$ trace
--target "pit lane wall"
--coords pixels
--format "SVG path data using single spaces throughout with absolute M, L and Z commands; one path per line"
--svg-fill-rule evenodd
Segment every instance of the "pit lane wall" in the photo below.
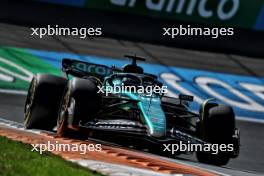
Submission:
M 174 20 L 191 23 L 200 24 L 209 24 L 223 26 L 232 26 L 238 28 L 252 29 L 253 30 L 264 31 L 264 0 L 256 0 L 252 1 L 246 0 L 218 0 L 214 1 L 206 0 L 140 0 L 63 0 L 36 0 L 34 1 L 48 2 L 58 4 L 82 7 L 87 9 L 106 10 L 114 12 L 118 12 L 132 14 L 140 15 L 157 18 Z
M 169 66 L 165 66 L 154 64 L 140 63 L 140 65 L 144 67 L 145 71 L 151 73 L 159 75 L 159 79 L 166 85 L 168 86 L 169 96 L 176 96 L 180 93 L 192 95 L 195 97 L 193 102 L 190 107 L 194 111 L 198 111 L 200 105 L 205 99 L 213 97 L 217 98 L 218 101 L 232 106 L 233 107 L 238 118 L 251 121 L 264 122 L 264 78 L 262 77 L 245 76 L 213 72 L 202 70 L 191 69 Z M 0 47 L 0 91 L 11 90 L 21 90 L 26 91 L 34 74 L 39 73 L 48 73 L 56 75 L 61 75 L 61 70 L 60 72 L 62 58 L 70 58 L 77 59 L 89 62 L 108 65 L 109 66 L 115 65 L 120 67 L 127 63 L 127 61 L 118 60 L 114 58 L 109 58 L 97 57 L 89 55 L 80 55 L 65 53 L 51 52 L 28 49 L 13 48 L 7 47 Z

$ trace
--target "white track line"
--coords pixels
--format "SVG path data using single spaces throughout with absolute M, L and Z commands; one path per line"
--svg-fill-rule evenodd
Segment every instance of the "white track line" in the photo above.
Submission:
M 92 170 L 95 170 L 103 174 L 111 176 L 183 176 L 183 174 L 164 174 L 152 171 L 149 170 L 136 168 L 122 165 L 112 164 L 99 161 L 87 160 L 69 160 L 76 163 L 77 163 L 82 166 Z
M 207 171 L 218 175 L 225 176 L 230 176 L 232 175 L 226 174 L 221 172 L 206 168 L 194 165 L 179 161 L 180 160 L 176 160 L 176 164 L 177 163 L 184 165 L 190 166 L 195 168 Z
M 27 91 L 19 90 L 5 89 L 0 89 L 0 93 L 10 94 L 23 95 L 27 95 Z
M 236 120 L 248 122 L 259 123 L 264 124 L 264 120 L 258 119 L 249 118 L 247 117 L 238 116 L 237 115 Z
M 30 132 L 33 133 L 37 134 L 41 134 L 41 131 L 39 130 L 33 130 L 35 129 L 31 130 L 26 130 L 24 129 L 24 125 L 20 123 L 16 122 L 15 122 L 1 118 L 0 119 L 0 125 L 4 125 L 9 127 L 12 128 L 22 131 Z

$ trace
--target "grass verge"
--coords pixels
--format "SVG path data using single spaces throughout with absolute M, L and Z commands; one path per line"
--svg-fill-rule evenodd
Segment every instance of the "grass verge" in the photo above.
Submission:
M 41 155 L 37 152 L 31 152 L 32 146 L 30 145 L 24 144 L 20 142 L 16 142 L 0 136 L 0 175 L 3 176 L 62 176 L 70 176 L 74 175 L 83 176 L 101 176 L 101 174 L 95 172 L 81 167 L 76 164 L 66 161 L 57 156 L 53 155 L 50 153 L 44 153 Z

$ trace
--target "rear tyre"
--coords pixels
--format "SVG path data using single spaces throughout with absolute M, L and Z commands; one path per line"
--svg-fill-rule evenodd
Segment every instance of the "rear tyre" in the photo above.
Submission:
M 56 126 L 57 116 L 58 111 L 63 92 L 67 83 L 67 79 L 51 75 L 42 74 L 38 74 L 32 79 L 27 96 L 24 111 L 24 125 L 26 129 L 40 129 L 45 130 L 52 131 L 55 126 Z
M 227 144 L 225 145 L 231 144 L 233 140 L 232 137 L 235 131 L 235 116 L 232 108 L 228 106 L 221 105 L 217 106 L 216 104 L 212 104 L 205 108 L 205 112 L 204 119 L 201 120 L 200 129 L 201 136 L 202 136 L 204 140 L 212 144 Z M 196 152 L 196 155 L 199 162 L 216 165 L 225 165 L 229 162 L 230 156 L 226 153 L 220 152 L 217 154 L 208 153 L 202 152 Z
M 100 93 L 98 93 L 98 90 L 97 83 L 91 79 L 87 79 L 75 78 L 71 81 L 70 94 L 72 106 L 71 111 L 69 114 L 70 118 L 72 115 L 72 122 L 74 125 L 79 123 L 80 121 L 85 122 L 86 122 L 90 121 L 94 119 L 96 114 L 98 113 L 101 108 L 102 102 L 102 97 Z

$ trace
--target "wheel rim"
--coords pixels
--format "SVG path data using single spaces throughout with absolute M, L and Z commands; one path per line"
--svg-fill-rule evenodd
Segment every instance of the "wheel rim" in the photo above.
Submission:
M 34 100 L 36 85 L 36 80 L 34 77 L 30 85 L 30 86 L 26 100 L 24 112 L 24 123 L 25 125 L 28 124 L 30 118 L 31 110 Z
M 62 103 L 61 103 L 58 115 L 57 126 L 57 134 L 58 136 L 62 136 L 64 135 L 67 123 L 67 110 L 69 102 L 69 92 L 70 91 L 66 90 L 66 94 L 63 97 Z

